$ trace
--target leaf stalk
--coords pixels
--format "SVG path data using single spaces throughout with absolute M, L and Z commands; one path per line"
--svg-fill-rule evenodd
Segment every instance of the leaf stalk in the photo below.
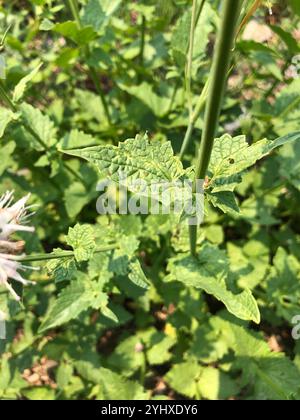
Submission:
M 44 261 L 58 259 L 62 259 L 67 258 L 74 257 L 74 252 L 72 251 L 62 251 L 62 252 L 55 254 L 35 254 L 24 257 L 20 257 L 20 261 L 23 263 Z M 94 253 L 100 253 L 109 251 L 114 250 L 119 248 L 119 245 L 115 244 L 111 245 L 109 245 L 99 248 L 94 251 Z

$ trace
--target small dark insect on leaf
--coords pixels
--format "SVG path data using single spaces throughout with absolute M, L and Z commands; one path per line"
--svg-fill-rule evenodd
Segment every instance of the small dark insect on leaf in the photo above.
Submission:
M 235 162 L 236 161 L 232 158 L 229 158 L 229 162 L 230 164 L 234 164 Z

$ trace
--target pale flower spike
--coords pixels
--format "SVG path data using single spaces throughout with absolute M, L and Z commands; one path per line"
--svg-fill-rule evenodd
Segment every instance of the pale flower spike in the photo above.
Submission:
M 24 285 L 33 284 L 35 283 L 24 279 L 19 272 L 28 269 L 29 267 L 22 265 L 20 261 L 23 257 L 14 255 L 24 249 L 25 241 L 14 241 L 9 237 L 14 233 L 20 231 L 31 232 L 35 231 L 33 227 L 26 226 L 26 222 L 28 217 L 27 212 L 32 206 L 25 206 L 31 194 L 27 195 L 14 204 L 12 204 L 14 197 L 13 192 L 6 192 L 0 199 L 0 285 L 4 285 L 14 298 L 15 300 L 20 301 L 20 298 L 14 290 L 9 282 L 9 278 L 19 282 Z

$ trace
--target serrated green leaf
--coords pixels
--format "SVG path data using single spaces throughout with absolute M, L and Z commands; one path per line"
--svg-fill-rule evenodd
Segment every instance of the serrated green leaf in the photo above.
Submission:
M 90 308 L 99 309 L 103 312 L 107 309 L 108 297 L 105 293 L 101 292 L 101 288 L 99 288 L 97 282 L 93 282 L 84 280 L 72 280 L 70 285 L 63 289 L 59 296 L 50 309 L 39 329 L 39 333 L 66 323 L 72 319 L 76 318 L 84 311 Z M 105 313 L 109 313 L 111 318 L 115 319 L 117 317 L 109 310 Z
M 85 7 L 83 8 L 82 17 L 81 21 L 83 25 L 88 26 L 92 26 L 96 32 L 103 30 L 107 23 L 109 19 L 116 11 L 121 4 L 121 0 L 89 0 Z
M 111 309 L 106 306 L 102 306 L 104 307 L 101 307 L 101 314 L 112 321 L 114 322 L 112 323 L 118 324 L 120 323 L 120 319 L 118 317 Z
M 274 225 L 279 223 L 279 219 L 275 218 L 273 215 L 274 210 L 278 204 L 279 200 L 275 194 L 266 194 L 262 196 L 258 197 L 254 194 L 244 201 L 241 206 L 241 214 L 247 221 L 252 223 L 257 224 L 268 226 Z
M 85 283 L 78 281 L 72 281 L 70 285 L 63 290 L 57 299 L 39 328 L 40 333 L 48 329 L 56 327 L 65 323 L 77 317 L 82 311 L 87 310 L 91 303 L 91 295 L 90 291 L 86 290 Z
M 198 382 L 198 389 L 201 396 L 206 399 L 211 400 L 222 400 L 231 397 L 235 396 L 239 390 L 237 385 L 228 375 L 216 368 L 212 367 L 204 367 L 199 377 Z
M 48 155 L 43 155 L 36 161 L 38 162 L 35 162 L 34 166 L 37 167 L 45 167 L 50 165 L 50 163 Z
M 284 318 L 287 322 L 291 322 L 292 318 L 300 313 L 300 264 L 296 257 L 287 253 L 283 248 L 279 248 L 274 258 L 272 267 L 267 279 L 267 288 L 268 300 L 275 306 L 277 315 Z
M 69 257 L 49 260 L 47 263 L 46 268 L 51 276 L 54 276 L 55 282 L 59 282 L 67 280 L 71 280 L 73 278 L 76 271 L 76 266 L 75 261 L 73 256 Z M 51 255 L 60 254 L 63 250 L 59 248 L 53 251 Z
M 47 19 L 43 19 L 39 27 L 40 30 L 44 31 L 48 31 L 52 29 L 56 25 L 48 19 L 46 18 Z
M 137 98 L 150 108 L 151 111 L 158 117 L 162 117 L 168 112 L 170 104 L 170 99 L 164 96 L 155 93 L 152 86 L 148 82 L 144 82 L 140 85 L 134 86 L 127 86 L 123 84 L 118 85 L 120 88 L 131 95 Z
M 88 259 L 92 257 L 96 245 L 94 237 L 94 231 L 91 225 L 81 225 L 77 224 L 73 228 L 69 228 L 68 235 L 66 239 L 67 243 L 72 247 L 74 251 L 74 255 L 77 262 L 87 261 Z
M 73 129 L 63 137 L 60 141 L 57 146 L 62 149 L 72 149 L 91 146 L 95 144 L 95 143 L 99 143 L 94 137 L 89 134 L 87 134 L 82 131 L 75 129 Z
M 135 139 L 129 139 L 122 143 L 119 143 L 119 147 L 113 146 L 100 146 L 83 149 L 63 151 L 65 153 L 83 158 L 94 164 L 100 170 L 101 174 L 107 176 L 115 182 L 120 182 L 122 178 L 125 174 L 128 185 L 136 180 L 143 180 L 148 185 L 152 182 L 170 182 L 178 180 L 184 173 L 182 165 L 180 161 L 174 154 L 170 143 L 154 142 L 150 142 L 147 137 L 138 135 Z
M 235 352 L 237 357 L 237 363 L 243 370 L 247 380 L 251 382 L 254 387 L 255 399 L 287 400 L 293 398 L 298 392 L 300 388 L 299 380 L 300 374 L 294 363 L 282 353 L 276 353 L 272 352 L 260 334 L 245 329 L 236 325 L 230 324 L 230 328 L 233 334 L 231 346 Z
M 230 135 L 226 134 L 220 138 L 215 139 L 214 146 L 211 158 L 209 169 L 212 174 L 211 184 L 213 189 L 215 180 L 222 178 L 235 176 L 253 165 L 259 160 L 270 153 L 274 149 L 287 143 L 300 140 L 300 132 L 295 132 L 283 137 L 278 138 L 272 142 L 265 139 L 259 141 L 251 145 L 248 144 L 245 136 L 230 137 Z M 222 190 L 226 190 L 225 184 Z M 229 178 L 231 182 L 232 184 L 232 178 Z
M 196 358 L 203 363 L 207 364 L 211 364 L 216 362 L 221 359 L 227 354 L 229 350 L 229 346 L 225 336 L 224 338 L 224 331 L 223 324 L 219 325 L 219 318 L 215 317 L 210 317 L 208 323 L 202 323 L 196 330 L 194 334 L 189 352 L 189 357 Z
M 76 370 L 83 378 L 90 382 L 100 385 L 98 398 L 102 400 L 138 400 L 147 398 L 147 394 L 140 385 L 136 382 L 124 379 L 122 376 L 108 369 L 102 367 L 100 368 L 95 368 L 91 363 L 83 361 L 79 361 L 75 363 Z
M 43 401 L 51 400 L 55 400 L 55 390 L 52 389 L 45 386 L 43 387 L 34 387 L 23 390 L 22 394 L 29 400 L 45 400 Z
M 149 287 L 148 281 L 146 277 L 139 261 L 136 257 L 129 264 L 129 272 L 128 276 L 131 281 L 136 285 L 141 288 L 148 289 Z
M 198 395 L 198 391 L 197 382 L 201 372 L 203 368 L 195 361 L 191 361 L 173 365 L 171 369 L 165 377 L 166 380 L 173 389 L 179 393 L 192 399 Z
M 95 253 L 91 259 L 89 259 L 88 265 L 88 269 L 89 277 L 92 279 L 96 279 L 103 284 L 103 286 L 108 282 L 113 275 L 113 273 L 109 271 L 109 266 L 110 256 L 106 253 Z
M 99 96 L 93 92 L 87 90 L 79 89 L 75 89 L 74 94 L 74 98 L 78 107 L 78 111 L 83 119 L 87 121 L 94 121 L 94 120 L 98 121 L 105 127 L 106 122 L 105 117 L 105 113 L 103 105 Z
M 26 123 L 36 135 L 41 139 L 44 144 L 48 147 L 52 146 L 56 141 L 56 135 L 57 131 L 53 123 L 48 116 L 44 114 L 37 108 L 35 108 L 29 104 L 23 102 L 20 106 L 21 114 Z M 37 150 L 44 150 L 44 148 L 33 135 L 32 138 L 32 142 Z
M 141 341 L 139 337 L 135 335 L 136 336 L 131 336 L 122 341 L 118 345 L 112 354 L 108 357 L 108 365 L 114 369 L 121 369 L 123 374 L 126 376 L 131 376 L 132 372 L 136 371 L 142 367 L 145 360 L 144 350 L 140 351 L 141 347 Z
M 280 137 L 273 141 L 269 141 L 265 139 L 257 142 L 251 145 L 248 144 L 245 136 L 232 137 L 226 134 L 220 138 L 215 139 L 214 146 L 212 153 L 209 169 L 210 179 L 206 190 L 208 199 L 214 206 L 219 208 L 225 213 L 236 215 L 240 212 L 238 205 L 233 192 L 236 187 L 242 180 L 242 173 L 276 148 L 288 144 L 292 145 L 297 144 L 300 139 L 300 132 L 294 132 L 282 137 Z
M 187 9 L 183 15 L 178 20 L 173 31 L 171 41 L 172 54 L 174 59 L 179 66 L 183 68 L 186 62 L 186 57 L 188 49 L 189 43 L 191 20 L 191 10 Z M 193 59 L 199 58 L 203 58 L 209 38 L 209 33 L 214 29 L 214 25 L 217 20 L 217 15 L 209 3 L 205 3 L 199 20 L 195 29 L 194 40 Z
M 205 244 L 201 249 L 199 255 L 195 258 L 188 255 L 181 255 L 171 260 L 169 267 L 171 274 L 179 281 L 187 285 L 202 289 L 224 303 L 229 312 L 241 319 L 246 320 L 251 320 L 257 323 L 260 323 L 260 313 L 256 302 L 250 290 L 246 289 L 242 292 L 238 294 L 231 293 L 226 284 L 226 280 L 229 270 L 229 263 L 225 253 L 214 246 Z
M 300 191 L 300 142 L 294 142 L 296 143 L 291 143 L 284 146 L 280 151 L 277 162 L 278 162 L 280 174 L 291 184 Z
M 147 359 L 150 365 L 156 365 L 163 364 L 170 360 L 172 356 L 171 351 L 172 346 L 177 342 L 174 338 L 161 333 L 155 333 L 151 338 L 150 348 L 147 352 Z
M 64 200 L 67 213 L 70 218 L 76 217 L 81 211 L 85 205 L 89 203 L 90 199 L 90 195 L 89 194 L 84 186 L 81 182 L 74 182 L 65 190 L 64 195 Z
M 221 192 L 211 193 L 207 193 L 207 197 L 208 201 L 212 203 L 213 206 L 218 208 L 224 212 L 224 213 L 228 213 L 233 215 L 237 215 L 241 212 L 240 211 L 236 198 L 233 192 L 229 191 L 219 191 Z
M 300 79 L 296 77 L 290 84 L 286 86 L 277 94 L 275 98 L 275 102 L 272 108 L 272 116 L 279 118 L 286 118 L 291 111 L 299 108 L 299 103 Z
M 73 374 L 73 370 L 74 370 L 72 365 L 68 363 L 64 362 L 62 362 L 59 366 L 56 375 L 56 381 L 59 388 L 63 390 L 69 383 Z
M 13 100 L 14 102 L 18 102 L 23 96 L 29 83 L 31 82 L 38 73 L 42 65 L 42 63 L 40 63 L 27 75 L 21 79 L 17 85 L 15 87 L 13 94 Z
M 265 246 L 260 242 L 252 240 L 248 242 L 244 247 L 238 246 L 231 242 L 227 243 L 227 249 L 230 262 L 230 270 L 231 274 L 237 281 L 237 283 L 240 287 L 252 289 L 264 280 L 269 266 L 269 252 L 268 247 Z M 249 250 L 252 246 L 258 252 L 253 255 L 249 254 Z
M 44 20 L 40 26 L 40 30 L 44 30 L 46 31 L 51 30 L 60 34 L 67 38 L 71 39 L 74 42 L 79 45 L 85 45 L 94 39 L 97 35 L 92 26 L 86 26 L 80 29 L 75 21 L 68 21 L 61 23 L 53 24 L 48 20 Z

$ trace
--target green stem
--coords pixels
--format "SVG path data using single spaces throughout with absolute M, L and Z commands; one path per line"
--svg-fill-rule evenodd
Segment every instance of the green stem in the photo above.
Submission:
M 105 95 L 100 84 L 98 76 L 96 71 L 92 66 L 88 66 L 90 76 L 94 84 L 95 88 L 97 92 L 100 97 L 103 107 L 108 124 L 110 125 L 112 124 L 109 110 L 108 105 L 106 100 Z M 89 50 L 87 50 L 88 52 L 89 54 Z
M 190 142 L 194 127 L 196 121 L 205 103 L 206 96 L 203 101 L 202 93 L 196 106 L 196 111 L 193 110 L 191 94 L 191 85 L 192 79 L 191 75 L 192 71 L 192 65 L 194 45 L 195 31 L 196 27 L 201 15 L 205 2 L 205 0 L 202 0 L 199 8 L 197 12 L 197 1 L 193 0 L 192 11 L 191 23 L 190 36 L 189 44 L 187 53 L 188 55 L 187 63 L 186 80 L 186 92 L 188 96 L 189 114 L 189 124 L 187 128 L 180 152 L 179 156 L 182 161 Z M 202 92 L 203 94 L 206 92 Z
M 194 128 L 194 123 L 191 121 L 190 121 L 186 131 L 185 135 L 181 148 L 179 156 L 179 157 L 182 161 L 189 145 L 192 135 Z
M 172 110 L 173 106 L 178 90 L 180 83 L 180 79 L 177 79 L 174 85 L 174 86 L 170 101 L 167 114 L 169 114 Z
M 196 23 L 196 18 L 197 0 L 193 0 L 192 8 L 191 21 L 190 33 L 189 44 L 186 72 L 186 92 L 188 100 L 189 111 L 190 117 L 193 111 L 191 92 L 192 74 L 192 72 L 193 52 L 194 48 L 194 39 Z
M 64 161 L 63 161 L 65 169 L 79 181 L 84 184 L 85 184 L 85 182 L 84 178 L 69 165 L 68 162 Z
M 68 0 L 69 6 L 73 16 L 79 28 L 81 27 L 81 23 L 79 14 L 79 10 L 77 2 L 77 0 Z
M 62 252 L 55 254 L 38 254 L 27 256 L 23 258 L 21 258 L 21 262 L 23 263 L 43 261 L 50 260 L 68 258 L 75 256 L 73 251 L 62 251 Z M 108 245 L 95 250 L 95 253 L 100 253 L 109 251 L 117 249 L 119 246 L 115 244 L 113 245 Z
M 144 342 L 142 341 L 141 340 L 141 344 L 143 348 L 142 351 L 142 357 L 140 371 L 140 382 L 143 386 L 145 382 L 145 380 L 147 369 L 147 357 L 146 346 Z
M 7 93 L 6 92 L 5 88 L 2 81 L 0 79 L 0 96 L 3 101 L 13 112 L 17 112 L 18 111 L 17 107 L 9 97 Z
M 22 119 L 21 118 L 21 123 L 28 133 L 31 134 L 34 139 L 39 143 L 41 147 L 47 151 L 48 147 L 47 145 L 39 136 L 30 126 L 27 122 Z
M 178 79 L 175 84 L 174 88 L 170 102 L 170 105 L 167 114 L 171 112 L 176 95 L 177 91 L 178 91 L 179 85 L 180 80 Z M 206 0 L 202 0 L 196 15 L 195 23 L 195 27 L 196 27 L 201 15 Z M 189 44 L 186 51 L 186 54 L 188 54 L 189 50 Z
M 3 36 L 0 42 L 0 48 L 1 50 L 4 46 L 6 38 L 9 32 L 12 25 L 11 23 L 10 23 L 5 31 Z
M 224 0 L 223 4 L 221 28 L 219 34 L 214 55 L 212 69 L 212 81 L 210 85 L 204 120 L 204 128 L 202 132 L 201 144 L 199 150 L 195 173 L 194 192 L 196 191 L 197 180 L 204 180 L 206 175 L 210 159 L 214 141 L 218 125 L 225 88 L 227 75 L 229 67 L 233 43 L 236 30 L 237 20 L 241 10 L 242 4 L 242 0 Z M 190 233 L 191 251 L 192 255 L 196 255 L 197 231 L 197 226 L 190 226 Z
M 192 122 L 195 123 L 199 116 L 204 106 L 207 99 L 210 83 L 210 78 L 208 78 L 205 84 L 199 97 L 194 111 L 192 115 Z
M 146 23 L 146 19 L 144 15 L 142 15 L 141 33 L 141 37 L 140 52 L 139 56 L 140 66 L 143 67 L 144 65 L 144 58 L 145 40 Z
M 188 148 L 195 125 L 196 122 L 200 114 L 204 107 L 208 94 L 209 83 L 209 79 L 208 79 L 202 90 L 202 91 L 198 99 L 195 109 L 190 117 L 189 125 L 188 126 L 182 145 L 179 156 L 182 161 Z
M 203 8 L 205 4 L 205 0 L 202 0 L 202 1 L 197 12 L 196 19 L 196 26 L 200 18 Z
M 89 74 L 92 80 L 95 87 L 96 91 L 100 97 L 108 124 L 110 125 L 112 124 L 108 105 L 106 100 L 105 95 L 100 84 L 97 73 L 94 67 L 88 65 Z M 74 19 L 75 20 L 77 24 L 79 29 L 81 28 L 81 22 L 80 18 L 78 5 L 77 0 L 68 0 L 69 4 L 69 7 Z M 84 49 L 84 54 L 87 61 L 90 51 L 88 46 L 87 45 Z

